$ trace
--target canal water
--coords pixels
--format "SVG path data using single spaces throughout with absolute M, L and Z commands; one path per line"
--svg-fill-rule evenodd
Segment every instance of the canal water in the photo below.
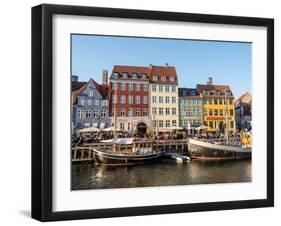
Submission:
M 72 164 L 72 190 L 89 189 L 125 188 L 136 187 L 161 186 L 183 185 L 194 184 L 230 183 L 239 182 L 250 182 L 252 173 L 251 170 L 251 160 L 218 161 L 206 161 L 194 160 L 186 164 L 181 164 L 173 162 L 170 160 L 165 160 L 164 162 L 144 165 L 128 166 L 116 166 L 112 167 L 99 166 L 89 163 L 78 163 Z

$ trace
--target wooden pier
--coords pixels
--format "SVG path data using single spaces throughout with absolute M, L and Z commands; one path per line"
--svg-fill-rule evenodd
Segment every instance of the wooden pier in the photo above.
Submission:
M 152 148 L 152 150 L 159 151 L 163 152 L 163 155 L 170 155 L 173 153 L 187 153 L 188 151 L 188 143 L 187 139 L 180 139 L 178 140 L 165 140 L 143 141 L 135 141 L 131 144 L 125 144 L 103 143 L 91 143 L 85 144 L 82 146 L 73 147 L 72 150 L 72 162 L 80 162 L 93 161 L 94 159 L 93 149 L 104 150 L 109 150 L 113 149 L 117 151 L 128 151 L 133 150 L 134 147 L 135 149 L 142 148 Z

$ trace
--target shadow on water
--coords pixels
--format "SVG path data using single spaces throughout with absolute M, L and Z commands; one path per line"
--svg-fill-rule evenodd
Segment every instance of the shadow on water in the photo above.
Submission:
M 122 188 L 140 187 L 159 186 L 186 185 L 195 184 L 231 183 L 242 182 L 251 182 L 251 160 L 206 161 L 194 160 L 186 164 L 178 164 L 169 160 L 163 160 L 162 162 L 150 164 L 130 166 L 97 166 L 94 164 L 89 163 L 75 164 L 72 165 L 72 190 L 91 189 Z

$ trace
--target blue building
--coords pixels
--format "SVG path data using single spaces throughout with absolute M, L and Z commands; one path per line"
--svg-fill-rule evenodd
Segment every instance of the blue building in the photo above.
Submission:
M 109 105 L 108 100 L 109 90 L 109 86 L 107 83 L 107 75 L 103 77 L 103 84 L 99 84 L 91 78 L 88 82 L 79 82 L 77 77 L 73 76 L 72 79 L 72 133 L 77 133 L 80 129 L 90 127 L 95 127 L 101 129 L 111 126 L 111 120 L 109 116 Z M 104 71 L 104 74 L 107 74 L 107 71 Z

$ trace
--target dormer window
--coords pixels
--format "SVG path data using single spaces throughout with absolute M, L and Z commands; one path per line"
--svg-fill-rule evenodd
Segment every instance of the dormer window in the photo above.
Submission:
M 135 73 L 133 73 L 132 76 L 133 79 L 137 79 L 137 74 Z
M 191 90 L 191 96 L 195 96 L 195 90 Z
M 153 81 L 157 81 L 158 80 L 158 76 L 157 75 L 153 75 L 152 78 Z
M 210 91 L 208 90 L 203 90 L 203 95 L 205 96 L 209 96 L 210 95 Z
M 221 93 L 218 89 L 215 93 L 216 96 L 220 96 L 221 94 Z
M 232 96 L 232 95 L 231 91 L 227 90 L 226 92 L 226 96 Z
M 114 79 L 118 79 L 118 73 L 113 73 L 113 77 Z
M 123 73 L 122 76 L 122 78 L 126 78 L 124 79 L 128 78 L 128 74 L 127 73 Z
M 175 78 L 171 76 L 170 79 L 171 82 L 174 82 L 175 80 Z
M 161 81 L 166 81 L 166 77 L 165 76 L 161 76 Z
M 147 79 L 146 74 L 143 74 L 141 75 L 142 79 L 146 79 L 146 77 Z

